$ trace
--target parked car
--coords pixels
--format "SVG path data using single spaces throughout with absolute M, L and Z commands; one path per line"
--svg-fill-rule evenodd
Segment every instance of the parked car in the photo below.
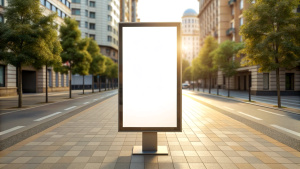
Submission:
M 182 89 L 186 89 L 189 88 L 189 84 L 183 83 L 182 85 Z

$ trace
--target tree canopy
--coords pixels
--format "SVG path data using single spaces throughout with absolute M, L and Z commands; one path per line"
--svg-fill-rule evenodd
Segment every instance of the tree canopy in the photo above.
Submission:
M 90 40 L 89 45 L 87 50 L 93 59 L 90 65 L 89 73 L 93 75 L 94 76 L 102 74 L 105 70 L 106 67 L 105 64 L 106 59 L 105 58 L 100 52 L 100 49 L 96 41 L 89 39 Z

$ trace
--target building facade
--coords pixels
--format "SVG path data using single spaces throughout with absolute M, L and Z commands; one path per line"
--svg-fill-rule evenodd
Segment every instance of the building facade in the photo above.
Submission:
M 200 51 L 207 36 L 214 36 L 219 43 L 229 40 L 239 42 L 243 42 L 243 37 L 239 34 L 240 28 L 244 23 L 243 11 L 247 9 L 252 4 L 245 0 L 199 0 L 199 16 L 198 14 L 200 29 Z M 256 66 L 240 67 L 237 74 L 229 79 L 229 87 L 228 84 L 228 78 L 226 78 L 220 70 L 219 70 L 216 78 L 217 80 L 213 81 L 213 87 L 217 87 L 218 85 L 225 89 L 229 88 L 235 90 L 249 90 L 250 86 L 253 95 L 276 95 L 276 81 L 275 71 L 258 73 L 259 65 Z M 288 70 L 280 69 L 280 87 L 283 95 L 300 95 L 300 67 L 294 68 L 296 69 Z M 243 58 L 235 58 L 240 60 Z
M 44 67 L 41 69 L 37 70 L 30 66 L 26 66 L 22 68 L 22 84 L 24 93 L 40 93 L 45 92 L 46 88 L 46 70 L 48 73 L 48 92 L 57 91 L 61 91 L 68 90 L 69 80 L 69 75 L 63 74 L 56 72 L 50 67 L 48 70 Z M 0 61 L 0 96 L 4 96 L 17 95 L 17 72 L 15 67 L 8 64 L 8 65 Z M 41 6 L 43 10 L 43 14 L 47 15 L 53 12 L 57 12 L 58 16 L 55 21 L 59 26 L 64 22 L 63 19 L 65 17 L 71 17 L 70 1 L 66 0 L 40 0 Z M 4 9 L 8 4 L 7 0 L 0 0 L 0 21 L 5 23 L 5 18 L 3 17 L 3 13 Z
M 182 54 L 182 58 L 183 58 L 189 61 L 190 65 L 192 61 L 192 60 L 198 56 L 199 54 L 199 20 L 197 16 L 198 15 L 196 11 L 192 9 L 188 9 L 183 13 L 182 20 L 181 28 L 182 32 L 182 47 L 183 51 Z
M 120 18 L 120 22 L 138 22 L 138 18 L 137 9 L 138 0 L 120 0 L 120 12 L 121 10 Z

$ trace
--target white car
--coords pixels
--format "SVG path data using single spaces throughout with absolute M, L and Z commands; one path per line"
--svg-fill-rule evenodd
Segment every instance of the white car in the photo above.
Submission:
M 189 84 L 183 83 L 182 85 L 182 89 L 186 89 L 189 88 Z

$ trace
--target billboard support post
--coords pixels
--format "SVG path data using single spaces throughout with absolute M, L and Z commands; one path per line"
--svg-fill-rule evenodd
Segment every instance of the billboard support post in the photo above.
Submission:
M 157 132 L 143 132 L 142 135 L 142 146 L 134 146 L 133 149 L 133 154 L 136 155 L 142 155 L 140 154 L 148 155 L 152 154 L 153 155 L 168 155 L 168 151 L 167 146 L 158 146 L 157 136 Z

